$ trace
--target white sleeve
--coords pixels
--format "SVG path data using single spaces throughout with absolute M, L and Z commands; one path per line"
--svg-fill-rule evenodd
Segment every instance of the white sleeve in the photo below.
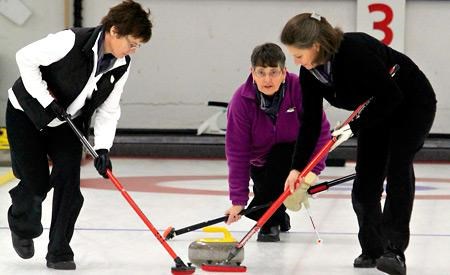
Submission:
M 119 119 L 121 114 L 120 101 L 124 86 L 129 76 L 130 65 L 127 70 L 124 74 L 119 81 L 117 81 L 113 90 L 109 96 L 102 105 L 97 108 L 94 120 L 94 150 L 103 149 L 108 149 L 108 150 L 112 147 L 117 125 Z
M 70 30 L 65 30 L 54 34 L 50 34 L 46 37 L 30 44 L 19 50 L 16 54 L 16 60 L 24 86 L 32 97 L 36 98 L 43 107 L 47 107 L 53 100 L 47 88 L 47 83 L 42 79 L 42 75 L 39 66 L 47 66 L 62 59 L 72 48 L 75 42 L 75 34 Z

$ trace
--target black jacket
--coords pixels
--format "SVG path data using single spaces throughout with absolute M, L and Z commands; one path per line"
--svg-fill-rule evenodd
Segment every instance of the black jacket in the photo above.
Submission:
M 102 28 L 99 26 L 95 28 L 75 28 L 71 29 L 75 34 L 75 43 L 73 47 L 64 58 L 48 66 L 40 66 L 43 80 L 47 82 L 48 88 L 57 101 L 62 107 L 67 108 L 77 97 L 81 93 L 87 82 L 94 68 L 94 54 L 92 49 Z M 97 91 L 93 93 L 92 98 L 86 102 L 82 110 L 83 124 L 83 131 L 86 135 L 89 128 L 91 118 L 96 108 L 102 104 L 108 97 L 112 91 L 116 83 L 123 75 L 127 71 L 130 61 L 130 57 L 126 56 L 126 65 L 121 66 L 107 72 L 101 77 L 97 83 Z M 19 103 L 30 119 L 39 130 L 43 129 L 47 124 L 53 120 L 56 116 L 49 108 L 45 109 L 38 101 L 29 94 L 24 86 L 21 77 L 14 84 L 12 88 Z M 112 74 L 114 81 L 110 82 Z
M 434 110 L 431 106 L 436 106 L 436 98 L 431 85 L 424 74 L 409 57 L 385 45 L 376 39 L 364 33 L 346 33 L 337 53 L 331 59 L 332 86 L 328 86 L 320 82 L 310 71 L 303 67 L 300 68 L 300 82 L 303 93 L 303 117 L 302 130 L 299 134 L 294 162 L 301 167 L 306 166 L 305 161 L 300 164 L 300 160 L 307 160 L 312 153 L 320 132 L 320 124 L 323 108 L 323 98 L 335 107 L 352 111 L 368 99 L 372 98 L 370 103 L 357 119 L 350 123 L 351 130 L 356 134 L 361 127 L 375 127 L 387 120 L 392 116 L 395 110 L 402 108 L 417 108 L 423 111 Z M 392 79 L 388 71 L 396 64 L 400 65 L 400 69 Z

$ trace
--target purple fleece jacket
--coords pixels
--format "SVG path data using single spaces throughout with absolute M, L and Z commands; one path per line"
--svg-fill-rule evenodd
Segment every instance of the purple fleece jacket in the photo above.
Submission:
M 226 155 L 229 171 L 228 179 L 229 185 L 229 195 L 233 205 L 246 205 L 249 198 L 250 165 L 262 167 L 272 146 L 279 143 L 295 142 L 300 129 L 300 123 L 301 117 L 298 113 L 302 105 L 302 96 L 298 76 L 287 72 L 285 94 L 281 103 L 275 125 L 272 121 L 269 116 L 262 111 L 257 103 L 256 94 L 256 90 L 251 74 L 245 83 L 240 86 L 234 94 L 228 106 L 226 136 Z M 322 129 L 314 154 L 318 152 L 331 138 L 330 131 L 330 126 L 324 112 L 322 118 Z M 318 175 L 325 167 L 325 157 L 312 171 Z

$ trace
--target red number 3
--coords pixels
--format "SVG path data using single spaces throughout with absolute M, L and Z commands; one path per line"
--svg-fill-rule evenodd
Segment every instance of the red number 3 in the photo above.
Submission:
M 379 21 L 373 23 L 373 28 L 381 31 L 384 33 L 384 37 L 381 41 L 385 44 L 388 45 L 392 42 L 393 38 L 393 32 L 389 25 L 392 21 L 393 17 L 393 11 L 388 5 L 380 3 L 375 3 L 368 6 L 369 12 L 375 12 L 379 11 L 383 13 L 384 13 L 385 16 L 383 20 Z

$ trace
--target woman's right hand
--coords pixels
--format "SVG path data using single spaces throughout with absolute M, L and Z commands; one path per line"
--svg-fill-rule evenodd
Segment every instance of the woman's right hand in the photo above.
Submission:
M 291 170 L 285 182 L 285 185 L 284 190 L 290 189 L 292 195 L 295 191 L 298 187 L 300 183 L 300 181 L 297 181 L 298 177 L 299 177 L 300 173 L 298 170 L 292 169 L 294 170 Z
M 224 213 L 229 216 L 226 222 L 228 225 L 239 220 L 241 217 L 242 216 L 238 214 L 244 209 L 245 206 L 243 205 L 233 205 Z

